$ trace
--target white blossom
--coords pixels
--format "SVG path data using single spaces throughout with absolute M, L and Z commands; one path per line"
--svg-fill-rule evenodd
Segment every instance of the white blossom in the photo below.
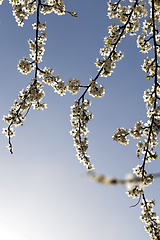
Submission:
M 14 132 L 13 128 L 7 129 L 9 128 L 3 128 L 3 129 L 2 133 L 5 134 L 5 135 L 7 138 L 15 136 L 15 130 Z
M 86 135 L 88 132 L 87 123 L 93 118 L 93 114 L 87 109 L 91 104 L 91 102 L 87 99 L 81 102 L 83 103 L 79 103 L 79 101 L 75 101 L 75 105 L 71 106 L 71 124 L 73 127 L 72 131 L 70 131 L 70 133 L 73 137 L 74 143 L 75 148 L 76 146 L 77 156 L 80 162 L 83 162 L 84 166 L 86 166 L 88 172 L 89 171 L 95 168 L 94 167 L 90 162 L 90 156 L 87 155 L 88 143 L 88 138 Z
M 59 96 L 62 96 L 66 94 L 66 86 L 64 82 L 64 80 L 63 82 L 59 76 L 58 75 L 55 79 L 57 80 L 53 82 L 55 83 L 51 86 L 53 87 L 55 92 L 59 94 L 61 95 Z
M 41 31 L 45 31 L 46 27 L 47 27 L 47 23 L 45 22 L 46 23 L 41 24 L 43 23 L 39 23 L 38 26 L 38 30 Z M 35 29 L 36 31 L 37 27 L 37 23 L 33 23 L 35 24 L 32 24 L 33 29 Z
M 43 15 L 50 14 L 52 12 L 56 13 L 58 15 L 64 15 L 65 13 L 65 8 L 64 1 L 62 0 L 47 0 L 47 4 L 43 5 L 42 6 L 41 12 Z
M 30 59 L 31 59 L 36 62 L 38 63 L 42 62 L 42 57 L 44 53 L 45 49 L 44 48 L 45 43 L 43 42 L 47 39 L 44 39 L 43 34 L 42 36 L 38 36 L 37 43 L 36 45 L 36 41 L 34 41 L 30 39 L 29 38 L 28 42 L 30 49 L 31 53 L 30 55 Z M 37 60 L 36 57 L 36 52 L 37 54 Z M 37 51 L 36 49 L 37 47 Z
M 71 92 L 73 95 L 77 94 L 80 89 L 81 84 L 79 80 L 77 79 L 70 78 L 69 80 L 68 78 L 67 87 L 67 91 Z
M 159 217 L 155 215 L 157 214 L 154 211 L 153 213 L 153 208 L 155 205 L 155 201 L 153 199 L 149 200 L 145 199 L 145 201 L 143 198 L 141 205 L 142 210 L 140 218 L 140 220 L 146 224 L 145 227 L 144 226 L 146 233 L 147 231 L 149 235 L 151 240 L 157 240 L 159 238 L 160 234 L 160 224 Z
M 103 86 L 101 85 L 98 86 L 98 83 L 94 81 L 92 80 L 94 79 L 89 80 L 91 81 L 91 85 L 88 90 L 89 95 L 93 97 L 102 98 L 104 96 L 105 92 L 105 90 Z
M 20 58 L 19 63 L 17 67 L 20 72 L 25 75 L 29 74 L 29 72 L 30 74 L 33 69 L 34 71 L 35 65 L 33 65 L 30 61 L 29 62 L 27 57 L 23 57 L 23 59 L 21 59 Z
M 117 141 L 118 142 L 123 145 L 125 145 L 129 144 L 129 140 L 125 137 L 128 135 L 128 130 L 122 127 L 121 127 L 117 128 L 117 129 L 114 135 L 112 136 L 113 140 Z

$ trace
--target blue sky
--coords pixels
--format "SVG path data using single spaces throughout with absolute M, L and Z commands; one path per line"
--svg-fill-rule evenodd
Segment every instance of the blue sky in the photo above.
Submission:
M 141 210 L 139 205 L 133 209 L 129 207 L 137 202 L 129 199 L 125 193 L 126 188 L 122 186 L 108 187 L 88 180 L 84 166 L 78 162 L 72 138 L 68 133 L 71 129 L 70 120 L 70 106 L 74 104 L 74 100 L 81 94 L 73 96 L 69 93 L 62 97 L 58 96 L 49 86 L 44 87 L 46 94 L 44 101 L 49 107 L 43 111 L 30 110 L 23 127 L 16 128 L 16 135 L 13 139 L 14 154 L 11 155 L 6 147 L 8 143 L 4 135 L 0 134 L 0 190 L 1 194 L 0 201 L 0 239 L 7 240 L 76 240 L 90 240 L 105 239 L 114 240 L 121 239 L 126 240 L 149 239 L 148 235 L 144 232 L 143 225 L 139 219 Z M 112 136 L 118 127 L 132 128 L 138 120 L 146 121 L 146 111 L 142 96 L 144 90 L 150 87 L 152 83 L 145 79 L 145 75 L 141 70 L 141 65 L 144 57 L 135 46 L 136 38 L 127 36 L 117 48 L 123 51 L 126 56 L 118 64 L 110 78 L 99 78 L 98 82 L 105 86 L 106 93 L 103 99 L 88 98 L 93 102 L 90 108 L 95 117 L 89 124 L 89 148 L 88 152 L 95 167 L 97 173 L 109 175 L 119 178 L 123 178 L 127 172 L 131 172 L 133 167 L 142 162 L 136 158 L 136 140 L 131 140 L 129 145 L 123 146 L 112 140 Z M 71 77 L 80 79 L 83 84 L 87 84 L 91 76 L 93 77 L 98 73 L 94 63 L 99 54 L 99 50 L 103 45 L 103 39 L 108 33 L 107 26 L 114 22 L 107 18 L 107 2 L 92 0 L 65 0 L 66 10 L 78 12 L 78 17 L 74 18 L 69 15 L 59 16 L 53 14 L 42 16 L 41 20 L 47 22 L 47 40 L 41 67 L 52 67 L 55 71 L 55 75 L 59 74 L 65 82 Z M 25 23 L 23 28 L 18 27 L 12 14 L 11 6 L 5 0 L 0 8 L 0 61 L 1 65 L 0 77 L 1 81 L 0 96 L 0 106 L 1 120 L 3 115 L 7 115 L 9 110 L 21 89 L 26 88 L 30 81 L 32 74 L 25 76 L 18 72 L 17 67 L 19 60 L 24 56 L 28 56 L 29 52 L 28 39 L 36 37 L 31 25 L 35 22 L 36 16 L 31 16 Z M 157 204 L 155 210 L 160 210 L 160 199 L 159 178 L 146 191 L 146 199 L 154 198 Z M 158 160 L 147 166 L 148 173 L 158 172 L 160 165 Z M 7 127 L 4 122 L 0 120 L 0 128 Z M 157 153 L 159 148 L 158 144 Z

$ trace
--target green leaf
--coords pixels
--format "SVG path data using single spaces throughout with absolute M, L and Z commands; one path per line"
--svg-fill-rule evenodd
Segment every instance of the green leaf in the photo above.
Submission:
M 98 66 L 102 66 L 103 62 L 101 61 L 99 61 L 98 64 Z
M 145 50 L 145 46 L 144 44 L 141 48 L 142 51 Z
M 86 116 L 86 120 L 89 121 L 90 120 L 88 116 Z
M 144 77 L 149 80 L 147 81 L 149 81 L 151 77 L 149 76 Z
M 151 26 L 149 26 L 148 25 L 147 30 L 150 30 L 151 28 Z
M 108 75 L 110 73 L 108 71 L 104 71 L 104 75 Z
M 128 28 L 128 33 L 132 32 L 132 28 Z

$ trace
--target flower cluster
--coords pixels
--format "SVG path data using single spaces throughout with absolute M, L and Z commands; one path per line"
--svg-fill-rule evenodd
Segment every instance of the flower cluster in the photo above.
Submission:
M 154 148 L 156 147 L 158 143 L 157 141 L 158 135 L 160 131 L 160 107 L 158 104 L 158 100 L 160 100 L 160 85 L 158 81 L 158 79 L 155 84 L 152 86 L 151 90 L 149 89 L 145 90 L 144 93 L 143 97 L 145 104 L 146 102 L 147 113 L 147 117 L 151 120 L 148 120 L 142 127 L 143 123 L 142 121 L 137 122 L 134 127 L 134 130 L 133 128 L 129 129 L 129 135 L 135 139 L 139 139 L 142 136 L 146 138 L 142 141 L 139 141 L 136 146 L 137 146 L 137 157 L 140 158 L 140 153 L 145 154 L 144 161 L 148 162 L 152 160 L 157 159 L 158 156 L 156 152 L 153 152 Z M 157 64 L 154 58 L 150 60 L 148 56 L 144 62 L 142 68 L 145 72 L 149 73 L 149 78 L 151 77 L 155 77 L 156 75 L 155 68 L 156 70 L 156 64 Z M 119 130 L 122 128 L 116 131 L 115 136 L 114 134 L 113 139 L 121 143 L 122 140 L 122 143 L 125 136 L 125 134 Z M 160 72 L 157 72 L 157 77 L 159 73 Z
M 40 31 L 41 31 L 41 35 L 38 35 L 36 32 L 36 37 L 34 41 L 30 39 L 29 38 L 28 42 L 30 49 L 31 54 L 30 55 L 30 59 L 34 60 L 33 61 L 33 62 L 38 63 L 42 62 L 42 57 L 45 51 L 44 47 L 45 43 L 46 39 L 47 41 L 46 34 L 44 31 L 45 30 L 47 25 L 46 22 L 42 24 L 43 23 L 38 22 L 38 24 L 36 23 L 32 24 L 33 29 Z
M 38 26 L 38 30 L 41 31 L 45 31 L 46 27 L 47 27 L 47 23 L 45 22 L 46 23 L 41 24 L 43 23 L 39 23 Z M 35 29 L 36 31 L 37 27 L 37 23 L 33 23 L 35 24 L 32 24 L 33 29 Z
M 155 178 L 153 174 L 147 175 L 145 170 L 143 174 L 142 166 L 138 165 L 134 168 L 133 169 L 133 173 L 128 173 L 126 176 L 126 186 L 128 190 L 126 193 L 129 196 L 127 197 L 138 198 L 143 192 L 144 188 L 150 185 L 151 185 Z
M 147 116 L 149 119 L 145 125 L 146 127 L 144 131 L 143 130 L 143 134 L 145 137 L 149 137 L 149 134 L 151 131 L 149 143 L 151 147 L 151 151 L 152 150 L 158 145 L 157 138 L 160 131 L 160 107 L 157 100 L 159 100 L 160 93 L 160 89 L 158 81 L 157 81 L 156 85 L 154 84 L 151 89 L 152 90 L 148 89 L 146 91 L 145 89 L 143 97 L 144 101 L 146 104 L 147 112 Z M 154 155 L 153 153 L 152 156 Z
M 15 136 L 15 132 L 13 128 L 3 128 L 2 131 L 3 135 L 4 133 L 7 138 Z
M 77 79 L 70 78 L 67 83 L 67 90 L 73 94 L 73 95 L 77 94 L 80 89 L 81 84 L 79 80 Z
M 132 173 L 127 173 L 125 178 L 126 180 L 126 185 L 128 191 L 130 191 L 126 193 L 129 194 L 131 194 L 131 192 L 136 192 L 134 191 L 137 186 L 139 186 L 140 189 L 141 187 L 141 179 L 134 174 Z
M 146 224 L 145 227 L 144 226 L 146 233 L 147 231 L 149 235 L 151 240 L 155 240 L 159 239 L 160 235 L 160 223 L 159 218 L 153 210 L 154 205 L 155 207 L 155 202 L 152 198 L 151 200 L 143 199 L 141 205 L 142 210 L 140 218 L 140 220 Z
M 156 177 L 152 174 L 147 175 L 147 172 L 144 170 L 143 170 L 142 166 L 138 165 L 134 168 L 133 167 L 133 172 L 137 177 L 141 179 L 141 188 L 145 189 L 144 188 L 149 186 L 150 185 L 151 185 L 155 178 Z
M 23 27 L 24 23 L 24 19 L 28 19 L 28 16 L 34 13 L 37 9 L 36 2 L 32 0 L 9 0 L 9 3 L 12 5 L 13 9 L 13 16 L 14 16 L 17 23 L 19 24 L 17 25 Z
M 152 78 L 154 79 L 154 83 L 151 89 L 144 90 L 143 98 L 146 105 L 148 121 L 144 124 L 141 120 L 134 125 L 134 127 L 128 130 L 123 128 L 118 128 L 112 139 L 124 145 L 125 145 L 130 141 L 125 137 L 129 135 L 135 139 L 140 139 L 138 138 L 144 137 L 143 141 L 139 140 L 137 144 L 137 157 L 140 158 L 140 153 L 144 154 L 143 163 L 142 165 L 137 165 L 133 170 L 134 176 L 133 174 L 129 176 L 130 179 L 128 192 L 127 193 L 129 197 L 138 198 L 141 194 L 143 197 L 142 207 L 143 209 L 141 219 L 143 221 L 146 223 L 145 229 L 149 234 L 151 239 L 159 239 L 160 233 L 160 224 L 158 219 L 152 209 L 153 201 L 149 201 L 145 199 L 143 190 L 151 184 L 154 180 L 154 175 L 152 174 L 147 175 L 145 168 L 145 164 L 150 161 L 158 158 L 157 153 L 153 151 L 157 144 L 158 135 L 160 131 L 160 108 L 159 104 L 160 96 L 160 84 L 157 79 L 160 78 L 160 67 L 158 61 L 158 57 L 160 57 L 160 26 L 158 22 L 160 18 L 159 10 L 160 12 L 160 6 L 159 1 L 152 1 L 150 0 L 149 3 L 151 7 L 150 16 L 149 18 L 143 21 L 142 32 L 137 39 L 137 47 L 140 48 L 142 53 L 147 53 L 151 50 L 153 44 L 154 52 L 154 57 L 150 58 L 148 55 L 144 60 L 144 62 L 141 67 L 143 71 L 147 73 L 146 79 L 150 80 Z M 134 9 L 133 8 L 134 4 L 130 9 L 133 10 L 133 14 L 131 18 L 127 20 L 127 28 L 132 36 L 139 28 L 139 21 L 140 15 L 146 17 L 147 12 L 146 7 L 146 2 L 144 5 L 141 0 L 141 3 L 138 3 Z M 120 20 L 120 22 L 124 23 L 129 15 L 130 10 L 125 6 L 121 7 L 120 2 L 114 4 L 108 3 L 110 11 L 109 18 L 116 18 Z M 132 20 L 134 20 L 135 28 L 132 28 Z M 118 14 L 121 8 L 121 16 Z M 110 45 L 110 39 L 108 38 L 108 42 Z M 133 0 L 129 2 L 134 2 Z M 152 7 L 154 10 L 153 12 Z
M 132 10 L 132 15 L 130 19 L 129 19 L 130 21 L 126 24 L 130 25 L 129 27 L 135 28 L 134 24 L 137 25 L 137 21 L 142 17 L 147 16 L 147 14 L 146 3 L 141 1 L 141 2 L 136 1 L 134 0 L 130 0 L 131 3 L 134 3 L 134 5 L 130 4 L 132 5 L 127 6 L 123 5 L 123 6 L 119 3 L 122 1 L 120 1 L 113 3 L 109 0 L 108 5 L 108 16 L 110 19 L 115 18 L 123 24 L 124 24 L 128 21 L 128 17 Z
M 42 82 L 43 82 L 48 85 L 53 87 L 54 91 L 62 96 L 65 95 L 66 91 L 66 89 L 67 89 L 65 84 L 59 76 L 53 76 L 53 74 L 54 70 L 51 68 L 46 68 L 46 67 L 42 70 L 43 69 L 39 69 L 38 74 L 39 77 L 42 77 Z
M 91 84 L 88 90 L 88 94 L 93 97 L 102 98 L 103 97 L 105 93 L 105 89 L 102 85 L 98 86 L 98 83 L 94 81 L 92 80 L 94 79 L 89 80 L 91 81 Z
M 28 75 L 31 71 L 35 69 L 35 76 L 30 80 L 34 82 L 30 84 L 25 91 L 24 89 L 19 93 L 18 97 L 20 101 L 15 100 L 14 105 L 11 109 L 9 115 L 2 118 L 10 127 L 3 129 L 3 133 L 9 138 L 9 148 L 11 153 L 13 153 L 10 138 L 15 135 L 15 133 L 11 126 L 15 126 L 22 125 L 24 120 L 30 109 L 32 105 L 34 109 L 39 109 L 43 110 L 47 107 L 46 104 L 40 102 L 45 94 L 42 89 L 42 82 L 53 87 L 54 91 L 62 96 L 65 94 L 66 90 L 70 91 L 74 94 L 79 91 L 80 83 L 78 79 L 75 79 L 73 85 L 73 80 L 68 81 L 68 88 L 59 76 L 53 76 L 53 70 L 45 67 L 43 70 L 39 68 L 39 63 L 42 62 L 42 57 L 44 53 L 45 49 L 44 50 L 45 41 L 47 40 L 45 31 L 47 24 L 40 22 L 40 13 L 45 14 L 53 12 L 59 15 L 63 15 L 67 12 L 74 17 L 77 15 L 75 11 L 70 12 L 65 10 L 64 0 L 41 0 L 37 1 L 29 0 L 9 0 L 9 2 L 13 8 L 13 14 L 19 26 L 23 27 L 24 23 L 24 19 L 28 19 L 28 16 L 32 14 L 37 11 L 36 23 L 33 23 L 32 26 L 36 31 L 36 36 L 34 40 L 29 39 L 28 41 L 30 52 L 29 58 L 25 57 L 19 60 L 17 67 L 20 72 L 25 75 Z M 38 76 L 40 79 L 42 76 L 42 81 L 41 83 L 37 80 Z M 2 4 L 2 0 L 0 0 L 0 5 Z
M 34 41 L 30 39 L 29 38 L 28 42 L 30 49 L 31 53 L 30 55 L 30 59 L 31 59 L 36 62 L 38 63 L 42 62 L 42 57 L 44 53 L 45 49 L 44 48 L 45 43 L 43 42 L 46 40 L 46 36 L 44 36 L 44 34 L 40 36 L 39 35 L 37 39 L 34 40 L 36 41 Z
M 123 57 L 123 53 L 121 51 L 117 52 L 116 50 L 116 46 L 120 41 L 121 37 L 123 37 L 123 32 L 121 32 L 120 27 L 117 25 L 113 24 L 108 28 L 110 36 L 104 38 L 104 40 L 105 44 L 103 48 L 100 49 L 100 53 L 104 60 L 100 60 L 100 58 L 97 58 L 96 61 L 96 65 L 100 70 L 101 68 L 100 73 L 102 77 L 106 77 L 111 75 L 113 71 L 111 70 L 114 69 L 116 66 L 116 62 L 120 61 Z
M 142 135 L 143 134 L 142 127 L 143 123 L 141 120 L 135 124 L 134 127 L 134 131 L 133 128 L 129 129 L 129 133 L 131 137 L 133 137 L 135 139 L 139 139 Z
M 150 42 L 153 39 L 155 39 L 154 44 L 156 44 L 155 49 L 156 47 L 156 53 L 160 58 L 160 44 L 159 46 L 160 40 L 160 32 L 157 28 L 156 30 L 155 24 L 153 21 L 152 11 L 151 10 L 150 17 L 150 18 L 144 20 L 142 29 L 143 31 L 143 33 L 138 36 L 137 41 L 137 47 L 141 48 L 141 52 L 144 53 L 148 53 L 152 48 L 152 46 Z M 155 76 L 155 71 L 156 67 L 157 67 L 157 68 L 156 72 L 159 68 L 158 64 L 157 66 L 156 66 L 157 62 L 157 59 L 156 62 L 154 58 L 150 59 L 148 56 L 144 61 L 143 65 L 142 66 L 142 70 L 150 74 L 146 77 L 146 78 L 150 80 L 150 78 Z M 160 8 L 156 6 L 156 0 L 155 3 L 155 14 L 154 19 L 156 19 L 157 17 L 156 13 Z M 157 76 L 160 78 L 160 73 L 158 70 Z M 152 6 L 151 2 L 150 3 Z M 159 17 L 157 18 L 159 19 Z M 155 30 L 157 31 L 154 31 Z
M 158 106 L 154 109 L 155 108 L 150 108 L 147 106 L 154 105 L 154 100 L 153 102 L 152 98 L 149 88 L 148 90 L 146 90 L 144 94 L 144 98 L 145 102 L 151 102 L 145 105 L 149 108 L 147 108 L 147 115 L 150 119 L 151 118 L 153 114 L 155 120 L 151 122 L 149 119 L 144 125 L 144 127 L 143 128 L 143 123 L 141 120 L 137 122 L 134 126 L 134 129 L 132 128 L 128 130 L 123 128 L 118 128 L 112 138 L 116 141 L 124 145 L 129 144 L 129 140 L 125 136 L 129 135 L 135 139 L 138 139 L 143 136 L 145 138 L 142 143 L 141 139 L 137 144 L 137 157 L 140 158 L 140 153 L 145 154 L 145 161 L 148 162 L 152 159 L 152 160 L 157 159 L 158 156 L 156 152 L 153 152 L 154 148 L 156 147 L 158 143 L 157 141 L 157 137 L 160 131 L 160 107 Z M 153 103 L 151 104 L 152 101 Z M 149 149 L 150 146 L 150 151 Z
M 137 39 L 137 47 L 140 48 L 141 48 L 141 52 L 144 53 L 148 53 L 152 48 L 152 46 L 149 41 L 149 37 L 148 39 L 145 38 L 149 35 L 147 33 L 143 33 L 139 35 Z
M 141 66 L 143 71 L 147 73 L 149 73 L 149 76 L 148 74 L 147 78 L 149 81 L 151 77 L 152 79 L 155 75 L 155 71 L 156 63 L 154 58 L 153 57 L 150 61 L 150 57 L 146 57 L 146 59 L 144 59 L 144 62 L 142 66 Z M 160 74 L 159 72 L 158 77 L 160 77 L 159 73 Z
M 48 68 L 40 69 L 39 64 L 45 51 L 44 46 L 47 39 L 45 31 L 46 27 L 46 23 L 40 23 L 39 16 L 40 13 L 44 15 L 54 12 L 58 15 L 64 15 L 66 12 L 76 18 L 76 12 L 71 12 L 65 11 L 64 0 L 39 0 L 36 6 L 36 1 L 30 0 L 8 0 L 13 8 L 13 14 L 19 26 L 23 26 L 25 18 L 26 19 L 37 10 L 37 22 L 32 25 L 36 32 L 36 36 L 34 40 L 29 39 L 28 43 L 30 48 L 30 59 L 26 57 L 19 60 L 18 69 L 22 74 L 26 75 L 35 69 L 35 77 L 31 79 L 32 81 L 26 89 L 21 91 L 18 96 L 19 101 L 15 100 L 8 116 L 4 116 L 3 119 L 9 126 L 3 129 L 3 132 L 9 140 L 9 148 L 11 153 L 13 153 L 10 138 L 15 135 L 14 127 L 22 125 L 31 107 L 42 110 L 46 108 L 46 104 L 40 102 L 45 94 L 43 90 L 42 82 L 53 88 L 55 92 L 63 96 L 68 91 L 75 95 L 80 91 L 80 87 L 85 87 L 84 92 L 71 108 L 71 120 L 72 130 L 70 133 L 73 137 L 78 159 L 85 165 L 88 172 L 95 168 L 91 165 L 90 158 L 87 154 L 88 146 L 88 139 L 87 135 L 88 131 L 87 124 L 93 118 L 93 114 L 87 109 L 91 104 L 90 100 L 84 98 L 86 93 L 93 97 L 101 98 L 105 95 L 105 90 L 103 86 L 98 84 L 97 80 L 99 76 L 106 77 L 110 76 L 116 66 L 116 62 L 120 61 L 124 55 L 121 51 L 117 51 L 117 46 L 127 33 L 131 36 L 135 35 L 139 31 L 140 25 L 139 20 L 147 15 L 146 3 L 141 0 L 129 0 L 129 6 L 121 5 L 122 0 L 113 3 L 109 0 L 108 7 L 109 12 L 108 15 L 110 19 L 115 18 L 119 21 L 121 25 L 111 24 L 108 28 L 109 36 L 104 37 L 104 47 L 100 49 L 100 54 L 103 59 L 97 58 L 96 65 L 99 71 L 96 77 L 86 86 L 82 86 L 78 79 L 70 78 L 66 85 L 59 76 L 54 76 L 52 68 Z M 134 127 L 128 130 L 122 127 L 118 127 L 112 138 L 116 141 L 123 145 L 127 145 L 130 141 L 126 138 L 129 134 L 133 139 L 139 139 L 142 137 L 145 139 L 137 141 L 137 157 L 140 158 L 141 153 L 144 154 L 143 165 L 137 165 L 133 170 L 133 174 L 128 174 L 125 180 L 120 180 L 91 173 L 92 178 L 99 182 L 106 184 L 126 184 L 128 189 L 127 196 L 137 198 L 143 195 L 141 220 L 146 223 L 145 229 L 149 234 L 151 239 L 160 239 L 160 225 L 157 215 L 153 212 L 154 200 L 147 201 L 144 196 L 144 188 L 150 185 L 154 180 L 154 174 L 147 175 L 145 168 L 145 163 L 158 158 L 158 154 L 154 150 L 158 143 L 157 141 L 160 130 L 160 106 L 157 104 L 160 99 L 160 84 L 157 79 L 160 78 L 160 66 L 158 62 L 158 57 L 160 57 L 160 0 L 149 0 L 149 5 L 151 6 L 150 17 L 143 21 L 142 31 L 137 40 L 137 46 L 142 53 L 148 53 L 153 47 L 154 51 L 154 58 L 147 56 L 142 66 L 142 70 L 149 74 L 145 77 L 149 80 L 153 77 L 154 83 L 151 89 L 145 90 L 143 97 L 146 104 L 148 121 L 144 124 L 141 120 L 135 123 Z M 42 78 L 41 82 L 37 80 L 37 77 Z M 1 5 L 3 0 L 0 0 Z
M 59 94 L 61 95 L 59 96 L 61 96 L 65 95 L 66 91 L 66 86 L 63 80 L 58 76 L 57 75 L 54 79 L 54 85 L 51 87 L 53 87 L 55 92 Z
M 19 101 L 15 100 L 13 105 L 10 110 L 8 116 L 3 116 L 3 120 L 9 125 L 9 127 L 3 129 L 3 133 L 9 138 L 15 135 L 15 133 L 11 127 L 12 126 L 16 127 L 20 125 L 22 125 L 31 106 L 35 109 L 35 108 L 41 110 L 45 109 L 47 107 L 46 104 L 40 102 L 45 95 L 45 91 L 44 93 L 42 83 L 36 80 L 35 79 L 34 83 L 29 84 L 25 91 L 23 88 L 18 95 Z M 12 152 L 12 147 L 11 142 L 8 147 Z
M 23 59 L 21 59 L 20 58 L 19 63 L 17 67 L 20 72 L 25 75 L 29 74 L 29 72 L 30 74 L 33 69 L 34 71 L 35 65 L 33 65 L 30 61 L 29 62 L 27 57 L 23 57 Z
M 142 2 L 138 4 L 138 1 L 130 1 L 135 3 L 134 4 L 133 6 L 132 2 L 128 7 L 126 6 L 121 6 L 120 1 L 117 3 L 112 4 L 110 0 L 108 3 L 108 15 L 110 19 L 115 18 L 123 24 L 122 26 L 116 25 L 115 23 L 110 25 L 108 28 L 110 36 L 105 37 L 104 40 L 105 44 L 104 48 L 101 48 L 100 51 L 101 56 L 103 56 L 104 60 L 100 62 L 100 59 L 97 59 L 96 64 L 97 67 L 101 69 L 101 76 L 106 77 L 111 75 L 112 71 L 112 69 L 116 67 L 116 62 L 122 59 L 123 55 L 122 51 L 118 52 L 116 50 L 116 46 L 126 34 L 127 32 L 132 36 L 136 34 L 136 33 L 139 29 L 140 24 L 139 23 L 139 19 L 147 15 L 146 5 L 147 4 Z
M 88 132 L 87 123 L 93 118 L 93 114 L 87 109 L 91 104 L 91 103 L 87 98 L 80 103 L 79 101 L 75 101 L 75 103 L 72 107 L 71 105 L 71 124 L 73 127 L 72 131 L 69 133 L 73 136 L 74 142 L 74 146 L 76 147 L 77 155 L 78 158 L 80 162 L 84 162 L 83 163 L 86 167 L 88 172 L 94 168 L 92 164 L 91 166 L 90 159 L 91 158 L 87 155 L 88 143 L 88 137 L 86 136 Z
M 114 135 L 112 136 L 113 140 L 117 141 L 118 142 L 123 145 L 125 145 L 129 144 L 129 140 L 125 137 L 129 134 L 128 130 L 122 127 L 121 127 L 117 128 L 117 129 Z
M 42 4 L 42 7 L 41 12 L 43 15 L 50 14 L 52 12 L 53 12 L 58 15 L 64 15 L 65 13 L 65 8 L 64 1 L 62 0 L 46 0 L 48 1 L 44 1 L 43 0 L 44 4 Z M 46 3 L 47 2 L 47 5 Z
M 143 189 L 137 185 L 135 186 L 130 190 L 129 189 L 126 193 L 128 197 L 132 197 L 134 199 L 135 198 L 139 198 L 140 195 L 143 194 Z

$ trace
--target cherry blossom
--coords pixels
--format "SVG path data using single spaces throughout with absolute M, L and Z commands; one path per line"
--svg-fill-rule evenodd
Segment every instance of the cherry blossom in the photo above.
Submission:
M 47 26 L 46 22 L 40 23 L 40 14 L 46 15 L 52 13 L 59 15 L 69 14 L 73 17 L 78 17 L 75 11 L 67 11 L 63 0 L 37 0 L 37 2 L 32 0 L 8 0 L 12 7 L 12 11 L 18 26 L 23 27 L 24 21 L 28 19 L 30 15 L 35 13 L 37 21 L 31 25 L 35 33 L 35 38 L 28 40 L 30 55 L 21 58 L 16 68 L 24 75 L 33 74 L 27 87 L 19 92 L 18 96 L 18 100 L 15 100 L 7 116 L 3 116 L 3 120 L 9 125 L 1 130 L 8 139 L 8 150 L 13 154 L 13 147 L 10 139 L 16 134 L 14 128 L 23 124 L 31 108 L 41 110 L 47 109 L 47 104 L 42 102 L 43 97 L 45 96 L 44 85 L 48 85 L 52 87 L 54 91 L 61 96 L 65 96 L 67 91 L 74 95 L 79 94 L 74 104 L 71 108 L 70 120 L 72 127 L 70 134 L 73 138 L 78 160 L 83 163 L 93 180 L 106 185 L 125 184 L 127 188 L 127 196 L 134 198 L 139 198 L 138 204 L 142 198 L 141 204 L 142 212 L 140 217 L 141 221 L 145 223 L 145 229 L 148 233 L 151 239 L 160 239 L 160 224 L 159 219 L 153 209 L 155 202 L 153 199 L 147 200 L 144 193 L 145 189 L 150 186 L 155 179 L 155 174 L 148 174 L 146 164 L 157 159 L 158 155 L 155 149 L 158 144 L 158 135 L 160 131 L 160 83 L 158 80 L 160 77 L 160 65 L 158 59 L 160 56 L 160 0 L 149 0 L 147 4 L 144 0 L 129 0 L 128 5 L 122 0 L 113 3 L 109 0 L 108 5 L 108 15 L 109 19 L 115 19 L 117 23 L 112 23 L 108 28 L 108 35 L 104 37 L 104 46 L 99 49 L 100 57 L 97 57 L 95 64 L 98 70 L 98 72 L 95 77 L 91 77 L 84 87 L 78 78 L 69 78 L 66 84 L 57 73 L 55 76 L 53 69 L 48 67 L 41 68 L 40 65 L 42 63 L 47 39 L 45 30 Z M 93 172 L 94 166 L 91 162 L 91 159 L 87 152 L 89 145 L 88 134 L 89 132 L 88 125 L 94 116 L 88 109 L 91 105 L 90 97 L 102 98 L 105 94 L 105 89 L 101 83 L 107 77 L 111 75 L 116 67 L 117 62 L 123 58 L 124 54 L 121 50 L 117 50 L 121 42 L 127 33 L 131 36 L 137 35 L 137 46 L 145 57 L 141 67 L 146 75 L 146 79 L 152 81 L 152 86 L 144 91 L 143 98 L 146 108 L 147 122 L 140 120 L 128 129 L 124 127 L 118 127 L 113 135 L 112 139 L 117 142 L 123 145 L 128 145 L 132 139 L 136 140 L 136 152 L 137 158 L 141 159 L 142 163 L 133 168 L 133 172 L 126 175 L 125 179 L 122 180 Z M 3 0 L 0 0 L 0 5 L 2 5 Z M 149 8 L 149 16 L 147 11 Z M 100 81 L 99 77 L 103 77 Z

